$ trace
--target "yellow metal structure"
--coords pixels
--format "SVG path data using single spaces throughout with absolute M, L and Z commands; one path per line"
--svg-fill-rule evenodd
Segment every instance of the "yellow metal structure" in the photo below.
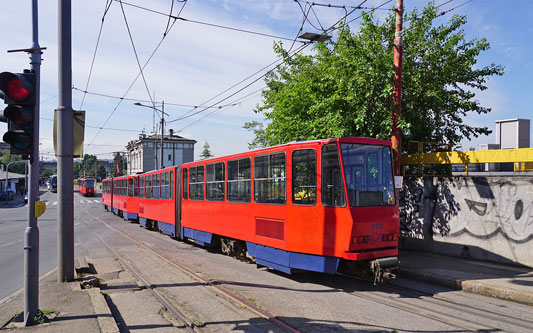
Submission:
M 416 165 L 420 166 L 426 164 L 465 164 L 465 174 L 468 175 L 468 164 L 473 163 L 514 163 L 515 167 L 515 171 L 525 171 L 533 169 L 533 148 L 519 148 L 515 149 L 486 150 L 472 151 L 443 152 L 431 153 L 410 154 L 402 155 L 402 166 L 409 165 Z

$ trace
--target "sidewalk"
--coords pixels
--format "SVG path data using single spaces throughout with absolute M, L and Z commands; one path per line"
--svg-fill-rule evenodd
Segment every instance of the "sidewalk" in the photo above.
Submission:
M 533 268 L 504 265 L 445 256 L 400 250 L 400 275 L 407 278 L 441 285 L 455 289 L 530 305 L 533 305 Z
M 16 194 L 13 200 L 6 201 L 4 200 L 0 200 L 0 209 L 7 208 L 14 208 L 23 206 L 25 204 L 24 201 L 24 196 L 20 194 Z

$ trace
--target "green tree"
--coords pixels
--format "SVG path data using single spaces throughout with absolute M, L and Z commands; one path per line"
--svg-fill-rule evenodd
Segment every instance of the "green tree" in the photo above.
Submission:
M 51 169 L 43 169 L 42 172 L 42 177 L 45 179 L 47 179 L 52 175 L 56 174 L 56 171 Z
M 200 155 L 200 159 L 206 159 L 210 158 L 214 156 L 211 152 L 210 150 L 210 146 L 206 140 L 203 147 L 203 150 Z
M 82 169 L 82 162 L 78 161 L 74 161 L 73 168 L 73 172 L 74 178 L 76 178 L 80 176 L 80 172 Z
M 80 169 L 78 174 L 76 175 L 75 173 L 75 176 L 82 177 L 93 177 L 95 174 L 95 163 L 97 162 L 97 158 L 95 155 L 85 154 L 81 163 Z
M 104 166 L 101 162 L 97 162 L 97 168 L 96 177 L 100 180 L 106 178 L 106 170 Z
M 254 133 L 254 138 L 251 143 L 248 143 L 248 149 L 264 148 L 268 146 L 268 143 L 265 138 L 265 133 L 264 125 L 261 123 L 257 121 L 252 121 L 250 122 L 246 122 L 243 127 L 245 129 Z
M 342 29 L 336 39 L 316 44 L 312 55 L 296 55 L 290 59 L 280 44 L 275 44 L 274 51 L 285 58 L 284 64 L 264 78 L 268 87 L 263 92 L 263 104 L 256 107 L 255 112 L 262 113 L 269 125 L 255 136 L 257 140 L 271 145 L 294 140 L 306 140 L 331 137 L 360 136 L 389 139 L 392 127 L 391 115 L 394 108 L 392 93 L 394 75 L 392 63 L 395 23 L 394 12 L 381 23 L 373 19 L 372 14 L 364 13 L 359 32 L 352 32 L 346 27 Z M 404 31 L 402 114 L 399 120 L 401 128 L 411 128 L 411 138 L 405 138 L 403 147 L 407 147 L 409 139 L 424 141 L 445 142 L 455 147 L 463 137 L 468 138 L 490 133 L 487 127 L 478 127 L 466 124 L 463 119 L 470 113 L 484 114 L 491 111 L 476 100 L 474 90 L 486 90 L 486 80 L 493 75 L 503 75 L 503 67 L 493 64 L 483 67 L 476 64 L 478 55 L 489 48 L 489 44 L 485 38 L 466 41 L 462 26 L 467 22 L 464 16 L 455 15 L 446 24 L 435 26 L 434 19 L 439 15 L 433 2 L 420 12 L 416 10 L 406 16 L 407 27 Z
M 22 161 L 20 155 L 11 154 L 7 151 L 2 155 L 1 160 L 1 162 L 7 167 L 8 163 L 18 161 Z M 21 162 L 17 163 L 14 163 L 9 166 L 9 172 L 12 172 L 20 174 L 25 174 L 25 164 Z

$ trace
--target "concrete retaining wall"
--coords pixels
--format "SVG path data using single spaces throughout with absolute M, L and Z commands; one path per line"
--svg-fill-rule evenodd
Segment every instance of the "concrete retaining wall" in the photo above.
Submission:
M 511 262 L 533 267 L 533 177 L 454 177 L 446 178 L 426 177 L 424 178 L 406 178 L 400 197 L 401 226 L 400 233 L 402 237 L 401 246 L 407 248 L 491 261 L 507 263 Z

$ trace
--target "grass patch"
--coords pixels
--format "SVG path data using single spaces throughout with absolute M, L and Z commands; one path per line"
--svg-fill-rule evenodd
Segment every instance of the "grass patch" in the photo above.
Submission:
M 47 315 L 53 314 L 55 311 L 56 310 L 46 309 L 42 309 L 44 310 L 39 310 L 38 314 L 34 318 L 34 322 L 37 324 L 43 324 L 46 320 L 47 322 Z

